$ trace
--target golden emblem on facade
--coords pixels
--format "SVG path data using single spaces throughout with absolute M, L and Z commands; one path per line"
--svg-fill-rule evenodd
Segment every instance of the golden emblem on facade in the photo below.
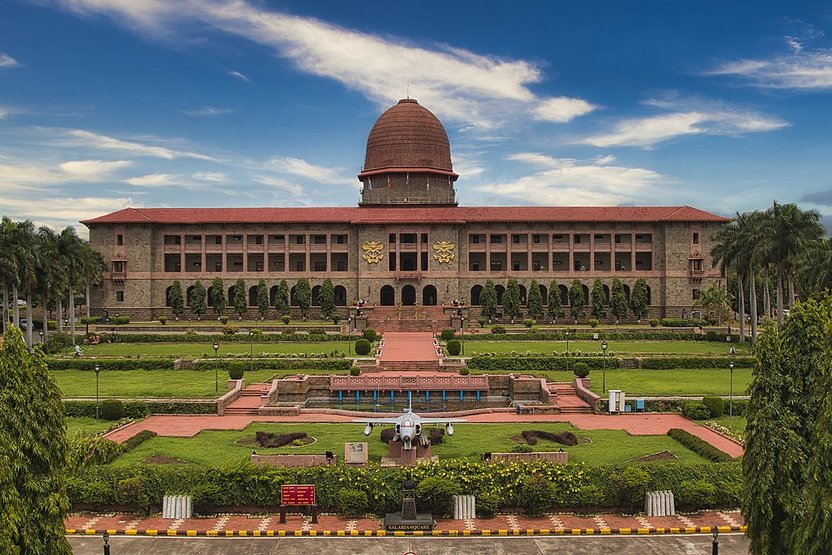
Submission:
M 440 263 L 445 264 L 450 263 L 454 258 L 454 254 L 455 244 L 447 241 L 438 241 L 433 244 L 434 254 L 434 259 Z
M 374 264 L 380 262 L 384 256 L 382 252 L 383 246 L 380 242 L 374 241 L 367 241 L 361 246 L 364 252 L 362 256 L 369 264 Z

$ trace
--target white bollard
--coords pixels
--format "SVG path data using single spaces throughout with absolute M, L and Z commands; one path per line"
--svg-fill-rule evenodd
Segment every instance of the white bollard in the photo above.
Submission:
M 673 492 L 668 490 L 663 491 L 647 492 L 645 498 L 645 511 L 648 516 L 671 516 L 675 515 L 675 506 Z
M 167 519 L 176 519 L 191 518 L 193 513 L 193 506 L 191 496 L 179 495 L 163 497 L 162 518 Z
M 463 520 L 471 519 L 475 518 L 475 497 L 472 495 L 454 495 L 454 519 Z

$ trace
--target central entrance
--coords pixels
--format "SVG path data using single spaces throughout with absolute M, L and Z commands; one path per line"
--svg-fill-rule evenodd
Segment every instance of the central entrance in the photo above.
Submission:
M 437 305 L 437 293 L 436 288 L 432 285 L 428 285 L 423 288 L 422 295 L 422 302 L 423 306 L 433 306 Z
M 416 292 L 415 288 L 411 285 L 405 285 L 402 289 L 401 297 L 402 299 L 402 304 L 406 306 L 411 306 L 415 305 L 416 301 Z
M 386 285 L 381 288 L 380 295 L 380 304 L 383 306 L 391 306 L 395 305 L 395 291 L 393 287 L 389 285 Z

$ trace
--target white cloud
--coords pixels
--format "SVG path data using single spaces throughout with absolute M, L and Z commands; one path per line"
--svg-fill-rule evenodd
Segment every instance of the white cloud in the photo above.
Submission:
M 139 187 L 147 187 L 151 188 L 158 187 L 181 187 L 185 189 L 192 190 L 202 189 L 206 186 L 202 183 L 196 183 L 187 176 L 176 174 L 156 173 L 133 177 L 126 180 L 128 184 Z
M 148 156 L 170 160 L 181 158 L 189 158 L 207 161 L 216 161 L 211 157 L 204 154 L 173 149 L 166 147 L 146 144 L 134 141 L 127 141 L 79 129 L 65 130 L 65 137 L 62 142 L 72 146 L 84 146 L 107 151 L 124 152 L 140 156 Z
M 599 147 L 628 146 L 647 147 L 675 138 L 688 135 L 740 135 L 745 133 L 773 131 L 789 125 L 785 121 L 753 112 L 737 110 L 721 107 L 695 106 L 690 110 L 686 110 L 652 116 L 622 120 L 616 123 L 611 132 L 588 137 L 578 142 Z M 652 103 L 657 106 L 662 103 Z
M 81 236 L 86 237 L 88 232 L 86 227 L 79 224 L 79 220 L 93 218 L 131 206 L 137 206 L 130 197 L 64 197 L 50 194 L 47 203 L 43 197 L 20 198 L 6 197 L 2 201 L 4 213 L 13 219 L 33 219 L 39 223 L 58 229 L 62 228 L 68 225 L 75 227 Z
M 614 205 L 636 201 L 644 197 L 651 185 L 670 182 L 665 176 L 649 169 L 587 163 L 572 159 L 555 158 L 541 153 L 518 153 L 508 157 L 509 160 L 518 161 L 541 168 L 538 172 L 507 182 L 495 183 L 473 187 L 480 191 L 542 205 L 568 206 L 591 205 Z
M 731 75 L 745 78 L 760 88 L 781 89 L 824 90 L 832 89 L 832 51 L 826 50 L 805 51 L 801 43 L 797 43 L 801 47 L 796 49 L 796 44 L 790 45 L 793 53 L 786 55 L 780 55 L 767 59 L 750 59 L 726 62 L 707 74 L 711 75 Z
M 15 59 L 9 55 L 3 52 L 0 52 L 0 69 L 8 69 L 20 67 L 22 65 Z
M 353 179 L 340 175 L 340 169 L 315 165 L 303 159 L 291 157 L 278 157 L 270 159 L 265 163 L 266 167 L 275 171 L 293 175 L 321 183 L 336 184 L 342 184 L 346 182 L 352 183 Z
M 213 182 L 218 183 L 223 183 L 228 181 L 228 177 L 225 173 L 217 172 L 199 172 L 192 175 L 192 178 L 201 181 Z
M 229 108 L 220 108 L 208 106 L 204 106 L 197 110 L 183 111 L 182 113 L 189 116 L 196 117 L 211 117 L 233 113 L 237 110 Z
M 548 99 L 542 102 L 535 110 L 536 118 L 559 123 L 564 123 L 595 110 L 595 106 L 582 99 L 562 97 Z
M 4 119 L 8 115 L 8 111 L 4 109 L 0 108 L 0 119 Z
M 254 181 L 258 183 L 290 193 L 293 197 L 301 197 L 303 193 L 303 188 L 299 185 L 283 179 L 272 176 L 254 176 Z
M 538 64 L 520 59 L 515 60 L 480 54 L 445 45 L 417 46 L 400 39 L 340 27 L 312 18 L 288 15 L 243 1 L 218 0 L 203 2 L 192 0 L 179 2 L 114 0 L 61 0 L 63 5 L 74 11 L 85 14 L 105 13 L 146 32 L 175 36 L 170 30 L 183 22 L 197 29 L 202 23 L 271 48 L 280 56 L 289 60 L 301 71 L 336 81 L 367 96 L 381 106 L 387 106 L 402 96 L 409 83 L 413 96 L 443 119 L 478 129 L 488 130 L 522 118 L 566 122 L 592 110 L 593 106 L 582 99 L 561 97 L 539 97 L 528 87 L 541 81 L 543 76 Z M 236 78 L 246 80 L 240 72 L 228 72 Z
M 0 164 L 0 181 L 5 189 L 27 189 L 32 190 L 43 189 L 50 185 L 72 182 L 99 182 L 112 179 L 114 174 L 120 170 L 130 165 L 129 161 L 76 160 L 60 163 L 54 166 L 49 164 L 32 162 L 25 164 L 10 165 L 6 164 Z
M 235 78 L 244 82 L 249 83 L 251 82 L 249 78 L 244 74 L 238 71 L 229 71 L 228 74 L 229 75 Z

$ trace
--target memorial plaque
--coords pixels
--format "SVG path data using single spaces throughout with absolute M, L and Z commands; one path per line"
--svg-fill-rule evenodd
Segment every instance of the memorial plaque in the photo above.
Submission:
M 344 449 L 344 460 L 346 464 L 355 465 L 364 465 L 368 463 L 368 442 L 346 442 Z

